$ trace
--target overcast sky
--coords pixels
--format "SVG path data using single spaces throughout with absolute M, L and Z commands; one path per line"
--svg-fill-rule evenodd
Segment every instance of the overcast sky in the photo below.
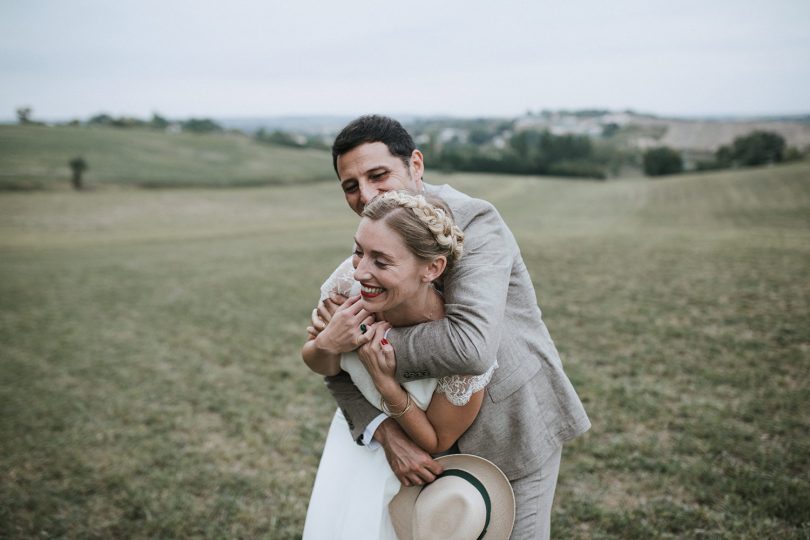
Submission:
M 147 116 L 156 111 L 168 117 L 387 113 L 391 114 L 514 115 L 546 108 L 610 108 L 679 115 L 782 114 L 810 112 L 810 0 L 712 0 L 476 1 L 246 1 L 196 0 L 192 2 L 138 0 L 76 1 L 0 0 L 0 117 L 11 118 L 18 106 L 32 106 L 35 118 L 83 118 L 99 112 Z

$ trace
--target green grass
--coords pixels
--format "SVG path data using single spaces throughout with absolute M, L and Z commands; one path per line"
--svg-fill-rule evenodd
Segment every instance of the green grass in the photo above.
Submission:
M 60 126 L 56 127 L 0 125 L 0 190 L 69 189 L 71 172 L 68 163 L 74 157 L 82 155 L 89 167 L 83 178 L 89 187 L 132 185 L 145 187 L 234 186 L 255 186 L 332 179 L 330 154 L 324 151 L 288 148 L 260 144 L 241 134 L 210 134 L 164 133 L 141 129 Z
M 0 207 L 0 537 L 208 537 L 298 538 L 301 531 L 309 492 L 334 404 L 319 379 L 305 369 L 297 354 L 320 282 L 347 253 L 356 222 L 334 183 L 233 190 L 98 190 L 80 194 L 64 191 L 2 194 Z M 534 279 L 544 316 L 595 427 L 565 448 L 554 510 L 554 538 L 807 538 L 810 534 L 810 291 L 810 164 L 734 172 L 608 183 L 473 175 L 433 177 L 495 202 L 516 234 Z

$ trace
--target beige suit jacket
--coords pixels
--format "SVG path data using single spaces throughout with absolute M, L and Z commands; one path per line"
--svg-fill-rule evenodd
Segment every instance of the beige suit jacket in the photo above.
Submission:
M 388 335 L 397 355 L 397 376 L 400 381 L 457 374 L 482 374 L 497 360 L 499 366 L 486 390 L 486 395 L 478 417 L 458 441 L 459 451 L 481 456 L 497 464 L 511 480 L 536 471 L 549 455 L 567 441 L 588 430 L 591 425 L 582 404 L 564 371 L 558 352 L 542 320 L 533 285 L 514 237 L 494 206 L 485 201 L 472 198 L 446 185 L 434 186 L 425 184 L 426 193 L 442 197 L 453 211 L 456 222 L 465 232 L 464 255 L 442 282 L 446 314 L 444 319 L 411 327 L 394 329 Z M 361 444 L 364 428 L 381 412 L 365 400 L 345 373 L 326 378 L 327 385 L 347 418 L 354 438 Z

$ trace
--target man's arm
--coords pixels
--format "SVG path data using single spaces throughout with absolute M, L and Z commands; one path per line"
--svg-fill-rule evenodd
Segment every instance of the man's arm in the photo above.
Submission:
M 341 371 L 336 375 L 324 377 L 324 382 L 346 418 L 354 440 L 359 444 L 366 444 L 370 442 L 362 440 L 363 433 L 367 425 L 379 415 L 381 411 L 369 403 L 353 383 L 348 373 Z
M 438 377 L 460 374 L 481 375 L 494 364 L 501 334 L 511 273 L 517 249 L 513 236 L 492 205 L 478 201 L 480 208 L 465 229 L 464 255 L 444 281 L 445 318 L 411 327 L 392 329 L 387 336 L 397 355 L 397 379 L 403 381 L 427 376 Z

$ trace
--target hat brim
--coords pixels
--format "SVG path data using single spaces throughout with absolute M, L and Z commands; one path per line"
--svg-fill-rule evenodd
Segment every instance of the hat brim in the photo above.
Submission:
M 461 469 L 473 475 L 485 486 L 492 504 L 489 526 L 483 540 L 508 540 L 511 534 L 515 517 L 515 500 L 513 491 L 508 479 L 496 465 L 482 457 L 469 454 L 452 454 L 435 458 L 446 469 Z M 403 486 L 389 504 L 389 513 L 398 538 L 402 540 L 413 540 L 413 513 L 416 500 L 423 486 Z

